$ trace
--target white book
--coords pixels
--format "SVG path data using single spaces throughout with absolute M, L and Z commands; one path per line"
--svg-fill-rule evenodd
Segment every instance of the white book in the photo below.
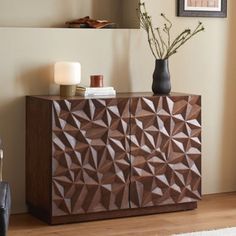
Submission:
M 116 95 L 116 91 L 114 89 L 112 90 L 102 90 L 104 91 L 100 90 L 101 91 L 97 90 L 92 91 L 80 90 L 76 90 L 76 95 L 81 96 L 87 97 L 92 96 L 114 96 Z
M 81 86 L 77 86 L 76 89 L 76 91 L 92 91 L 90 92 L 99 91 L 110 91 L 112 90 L 113 92 L 114 88 L 115 87 L 91 87 Z

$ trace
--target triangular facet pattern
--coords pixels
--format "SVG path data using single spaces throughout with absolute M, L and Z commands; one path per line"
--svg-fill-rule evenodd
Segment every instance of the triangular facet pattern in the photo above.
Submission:
M 62 100 L 53 102 L 53 130 L 52 189 L 53 207 L 52 216 L 58 216 L 88 213 L 134 208 L 192 202 L 200 198 L 201 194 L 201 111 L 200 96 L 151 96 L 145 97 L 94 99 Z
M 131 133 L 130 137 L 131 147 L 131 180 L 130 193 L 131 207 L 134 208 L 181 203 L 192 202 L 200 199 L 201 193 L 201 111 L 200 96 L 154 96 L 150 97 L 133 98 L 131 101 Z
M 129 178 L 130 180 L 129 141 L 127 137 L 129 130 L 129 99 L 124 98 L 120 99 L 115 98 L 113 99 L 94 99 L 62 100 L 53 102 L 53 123 L 52 128 L 53 132 L 52 177 L 52 216 L 58 216 L 124 209 L 129 208 Z

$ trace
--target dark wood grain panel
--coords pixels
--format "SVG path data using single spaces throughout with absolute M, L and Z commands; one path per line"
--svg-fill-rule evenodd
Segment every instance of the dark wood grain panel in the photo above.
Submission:
M 75 96 L 67 98 L 66 98 L 68 101 L 75 100 L 82 100 L 99 99 L 111 99 L 124 98 L 128 99 L 131 98 L 150 97 L 178 97 L 189 96 L 193 96 L 190 94 L 173 92 L 167 95 L 153 95 L 153 93 L 149 92 L 134 92 L 132 93 L 117 93 L 116 96 L 113 96 L 113 95 L 109 97 L 110 96 L 96 96 L 96 98 L 91 97 Z M 31 96 L 38 98 L 49 101 L 62 101 L 66 99 L 64 98 L 66 97 L 47 95 L 39 95 L 37 96 Z
M 53 217 L 52 221 L 49 223 L 53 225 L 57 224 L 68 223 L 83 222 L 88 221 L 101 220 L 115 218 L 119 218 L 137 216 L 149 215 L 153 214 L 170 212 L 181 211 L 192 210 L 198 207 L 196 202 L 192 202 L 188 203 L 167 205 L 158 206 L 141 208 L 125 209 L 113 211 L 100 212 L 96 213 L 92 213 L 76 215 L 72 215 Z
M 30 209 L 32 207 L 39 208 L 43 211 L 49 216 L 51 215 L 51 156 L 52 150 L 51 146 L 52 142 L 51 121 L 51 102 L 46 101 L 33 97 L 27 97 L 26 100 L 26 201 Z

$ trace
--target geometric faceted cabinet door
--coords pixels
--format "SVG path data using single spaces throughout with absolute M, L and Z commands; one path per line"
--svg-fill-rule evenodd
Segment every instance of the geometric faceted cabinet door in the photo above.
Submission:
M 131 182 L 130 190 L 131 196 L 131 208 L 136 208 L 193 202 L 201 198 L 201 105 L 200 96 L 170 96 L 155 96 L 151 97 L 143 97 L 132 99 L 131 106 Z
M 61 216 L 71 214 L 81 214 L 117 210 L 129 208 L 129 181 L 130 177 L 129 144 L 127 137 L 129 130 L 129 99 L 109 99 L 94 99 L 53 101 L 53 122 L 52 131 L 53 135 L 52 172 L 52 216 Z
M 127 94 L 118 94 L 114 97 L 94 98 L 75 97 L 67 98 L 56 96 L 28 96 L 26 100 L 26 201 L 30 213 L 50 224 L 80 222 L 92 220 L 132 216 L 191 209 L 197 208 L 197 200 L 201 198 L 201 97 L 196 95 L 172 94 L 165 96 L 154 96 L 150 93 L 129 93 Z

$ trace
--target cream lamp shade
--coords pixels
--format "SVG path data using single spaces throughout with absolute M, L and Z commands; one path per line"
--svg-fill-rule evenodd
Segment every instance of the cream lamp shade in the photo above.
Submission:
M 73 96 L 75 95 L 76 85 L 80 83 L 81 79 L 81 67 L 80 63 L 76 62 L 56 62 L 54 66 L 54 79 L 55 83 L 60 85 L 60 95 L 64 97 Z

